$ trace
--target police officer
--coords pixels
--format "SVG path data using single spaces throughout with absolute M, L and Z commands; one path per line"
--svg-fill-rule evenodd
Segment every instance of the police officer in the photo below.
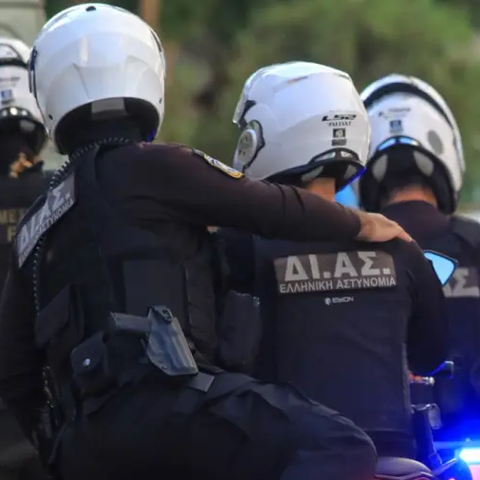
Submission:
M 394 241 L 374 246 L 350 239 L 333 242 L 297 242 L 252 237 L 225 229 L 220 233 L 225 241 L 232 272 L 232 288 L 259 296 L 263 324 L 256 373 L 259 377 L 292 383 L 313 399 L 340 412 L 366 430 L 373 439 L 381 456 L 413 457 L 415 452 L 411 426 L 407 360 L 416 373 L 425 374 L 436 368 L 447 357 L 446 320 L 442 287 L 417 244 Z M 293 62 L 264 69 L 247 80 L 241 102 L 249 108 L 238 108 L 233 121 L 242 129 L 235 157 L 235 165 L 251 178 L 266 179 L 305 189 L 333 203 L 336 193 L 363 172 L 368 152 L 370 129 L 367 113 L 350 77 L 343 72 L 317 64 Z
M 54 177 L 50 191 L 31 208 L 18 227 L 10 271 L 0 310 L 0 392 L 33 440 L 65 480 L 111 478 L 120 479 L 166 477 L 223 480 L 229 478 L 364 480 L 372 478 L 375 462 L 374 448 L 364 433 L 336 413 L 306 399 L 293 389 L 218 370 L 213 361 L 216 344 L 212 239 L 206 225 L 230 226 L 259 234 L 296 239 L 385 241 L 398 236 L 411 241 L 399 226 L 386 218 L 345 209 L 297 189 L 250 181 L 239 172 L 201 152 L 177 145 L 148 145 L 163 121 L 165 61 L 161 43 L 150 27 L 134 15 L 118 7 L 100 4 L 83 4 L 69 8 L 49 20 L 35 41 L 30 60 L 30 85 L 54 145 L 70 159 Z
M 47 187 L 42 171 L 43 162 L 40 161 L 38 156 L 46 141 L 47 134 L 34 98 L 29 91 L 27 63 L 30 50 L 21 40 L 0 37 L 0 44 L 0 288 L 2 288 L 7 275 L 11 244 L 17 223 L 26 210 Z
M 392 74 L 374 82 L 361 93 L 372 124 L 372 140 L 367 171 L 360 180 L 359 189 L 361 203 L 366 210 L 383 213 L 403 226 L 422 247 L 442 252 L 458 260 L 459 266 L 444 290 L 447 300 L 450 324 L 450 355 L 455 364 L 455 374 L 452 380 L 437 380 L 439 401 L 446 436 L 475 434 L 480 426 L 479 366 L 480 356 L 480 289 L 478 268 L 480 264 L 480 224 L 455 214 L 465 168 L 461 136 L 453 114 L 445 101 L 433 87 L 418 78 Z
M 20 40 L 0 37 L 0 289 L 3 289 L 8 270 L 12 242 L 17 223 L 34 201 L 48 186 L 42 171 L 43 164 L 38 156 L 44 145 L 47 137 L 35 99 L 29 90 L 27 65 L 30 49 Z M 0 478 L 10 478 L 10 475 L 20 475 L 28 479 L 43 478 L 35 451 L 20 430 L 11 413 L 2 402 L 0 408 Z

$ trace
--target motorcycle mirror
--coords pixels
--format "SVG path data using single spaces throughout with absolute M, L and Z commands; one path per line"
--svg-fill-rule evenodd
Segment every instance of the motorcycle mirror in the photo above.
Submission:
M 450 279 L 457 267 L 457 261 L 445 255 L 433 251 L 425 250 L 424 255 L 431 263 L 441 284 L 445 285 Z

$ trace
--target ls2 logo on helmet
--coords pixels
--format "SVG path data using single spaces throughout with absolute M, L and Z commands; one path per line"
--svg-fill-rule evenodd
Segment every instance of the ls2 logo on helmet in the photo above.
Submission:
M 335 114 L 333 115 L 326 115 L 322 118 L 322 122 L 327 122 L 329 127 L 347 127 L 351 126 L 352 122 L 357 118 L 357 114 Z

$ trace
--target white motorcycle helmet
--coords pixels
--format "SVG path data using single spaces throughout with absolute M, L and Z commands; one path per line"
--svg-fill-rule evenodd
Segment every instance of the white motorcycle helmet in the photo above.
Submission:
M 250 178 L 260 180 L 286 181 L 297 178 L 305 183 L 319 176 L 328 176 L 336 179 L 337 192 L 351 182 L 364 170 L 369 147 L 370 131 L 368 116 L 361 99 L 349 75 L 341 71 L 314 63 L 296 61 L 264 67 L 249 77 L 245 84 L 233 118 L 233 123 L 242 130 L 234 156 L 234 167 Z
M 141 128 L 142 136 L 145 141 L 151 141 L 157 134 L 164 118 L 164 81 L 166 66 L 162 46 L 155 32 L 139 17 L 119 7 L 104 4 L 93 3 L 74 6 L 59 13 L 45 24 L 34 43 L 30 60 L 30 88 L 36 99 L 50 137 L 59 153 L 66 153 L 64 143 L 68 130 L 88 120 L 105 119 L 126 116 L 132 116 Z
M 47 134 L 38 108 L 35 99 L 29 90 L 28 60 L 30 53 L 30 48 L 20 40 L 0 36 L 0 130 L 5 132 L 18 131 L 26 140 L 32 151 L 37 154 L 41 151 L 46 142 Z
M 359 193 L 361 204 L 366 210 L 379 211 L 383 191 L 388 179 L 397 178 L 410 172 L 421 176 L 432 189 L 437 199 L 440 210 L 447 214 L 453 213 L 456 208 L 465 170 L 465 166 L 461 136 L 458 126 L 452 113 L 446 102 L 434 88 L 418 78 L 396 74 L 391 74 L 372 83 L 361 94 L 369 115 L 372 131 L 372 139 L 367 170 L 359 182 Z

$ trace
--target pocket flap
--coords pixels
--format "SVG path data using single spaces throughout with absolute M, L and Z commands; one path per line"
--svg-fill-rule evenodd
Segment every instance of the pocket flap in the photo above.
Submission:
M 79 375 L 86 374 L 96 369 L 103 361 L 104 356 L 106 352 L 106 346 L 104 342 L 104 334 L 101 331 L 89 339 L 80 344 L 79 346 L 73 349 L 70 358 L 72 367 L 74 374 Z

